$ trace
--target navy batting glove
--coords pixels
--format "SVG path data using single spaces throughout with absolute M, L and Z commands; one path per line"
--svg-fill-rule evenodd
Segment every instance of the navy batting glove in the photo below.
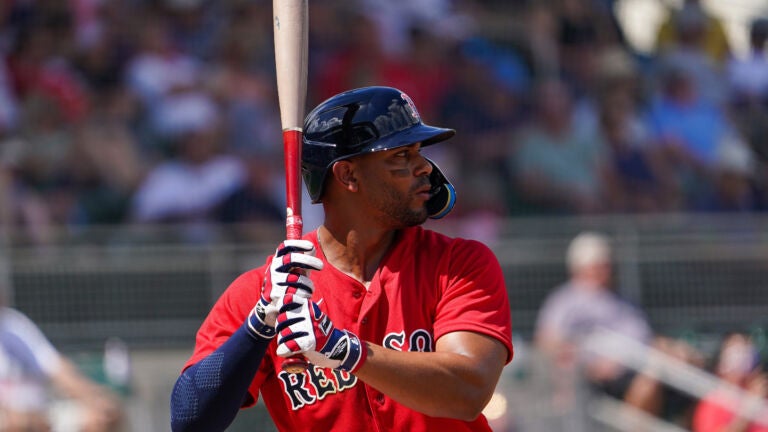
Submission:
M 317 304 L 311 301 L 300 301 L 283 306 L 277 318 L 277 330 L 279 334 L 277 352 L 279 356 L 286 357 L 301 353 L 313 364 L 320 367 L 336 369 L 354 373 L 361 368 L 367 358 L 367 349 L 358 337 L 351 331 L 336 329 L 328 316 L 323 312 Z

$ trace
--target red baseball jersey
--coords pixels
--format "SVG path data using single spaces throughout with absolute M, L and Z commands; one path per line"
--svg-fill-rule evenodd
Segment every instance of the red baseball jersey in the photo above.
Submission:
M 329 316 L 336 327 L 354 332 L 363 340 L 401 351 L 433 351 L 437 340 L 445 334 L 457 331 L 471 331 L 495 338 L 508 349 L 507 363 L 513 356 L 510 308 L 502 272 L 498 261 L 488 247 L 476 241 L 452 238 L 420 227 L 403 229 L 391 250 L 385 256 L 367 289 L 363 284 L 329 264 L 318 245 L 316 231 L 304 236 L 315 243 L 318 257 L 325 262 L 325 269 L 310 274 L 315 286 L 313 298 Z M 260 392 L 275 424 L 282 431 L 477 431 L 490 430 L 486 419 L 482 416 L 472 422 L 427 416 L 402 405 L 347 373 L 312 366 L 302 374 L 291 374 L 280 370 L 281 358 L 275 355 L 276 339 L 270 346 L 248 391 L 254 402 Z M 242 324 L 258 298 L 266 266 L 245 273 L 235 280 L 219 299 L 198 331 L 195 350 L 185 367 L 194 364 L 215 350 Z

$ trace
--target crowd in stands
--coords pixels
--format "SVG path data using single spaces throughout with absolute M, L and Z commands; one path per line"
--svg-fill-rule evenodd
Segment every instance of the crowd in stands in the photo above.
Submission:
M 749 52 L 735 53 L 720 21 L 697 0 L 683 0 L 654 32 L 657 44 L 652 54 L 634 51 L 614 14 L 614 0 L 310 0 L 308 107 L 346 89 L 370 85 L 391 85 L 410 95 L 427 123 L 457 129 L 457 137 L 435 149 L 425 149 L 455 184 L 460 198 L 451 218 L 468 218 L 465 235 L 489 239 L 504 216 L 682 212 L 759 212 L 768 208 L 768 16 L 749 23 Z M 186 238 L 196 242 L 210 240 L 209 223 L 235 223 L 258 227 L 284 223 L 284 180 L 272 37 L 271 0 L 8 0 L 0 2 L 0 228 L 43 244 L 51 239 L 55 227 L 171 223 L 187 226 Z M 628 333 L 647 343 L 682 354 L 654 334 L 642 313 L 610 291 L 611 277 L 605 262 L 590 262 L 590 269 L 574 255 L 574 277 L 542 307 L 537 344 L 566 360 L 578 335 L 557 332 L 585 330 L 568 322 L 568 308 L 585 301 L 602 307 L 578 307 L 585 325 L 619 316 Z M 601 363 L 591 371 L 595 386 L 658 414 L 658 383 Z M 765 375 L 734 361 L 715 371 L 763 398 L 768 394 Z M 747 423 L 743 416 L 703 405 L 695 417 L 700 424 Z M 319 223 L 310 210 L 306 226 Z M 736 338 L 727 348 L 746 341 Z
M 750 54 L 735 55 L 720 21 L 695 0 L 687 0 L 656 30 L 657 48 L 652 54 L 636 52 L 622 32 L 610 0 L 420 1 L 325 1 L 311 2 L 308 107 L 342 90 L 369 85 L 392 85 L 410 94 L 427 122 L 457 129 L 457 139 L 430 156 L 450 175 L 461 195 L 455 214 L 488 222 L 516 215 L 663 212 L 756 212 L 766 208 L 768 144 L 764 131 L 768 109 L 767 19 L 756 19 L 750 26 Z M 55 226 L 181 222 L 194 226 L 215 222 L 281 221 L 283 210 L 282 148 L 275 85 L 270 2 L 263 0 L 11 0 L 0 5 L 0 221 L 43 243 Z

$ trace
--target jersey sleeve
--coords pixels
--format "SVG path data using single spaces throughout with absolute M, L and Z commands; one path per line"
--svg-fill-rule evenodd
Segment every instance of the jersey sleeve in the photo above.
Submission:
M 501 268 L 497 259 L 491 250 L 481 243 L 470 240 L 460 240 L 443 258 L 438 272 L 439 284 L 443 289 L 436 311 L 436 317 L 434 325 L 435 338 L 438 339 L 445 334 L 457 331 L 471 331 L 492 337 L 500 341 L 508 350 L 507 362 L 512 361 L 513 351 L 511 339 L 511 311 L 506 286 Z

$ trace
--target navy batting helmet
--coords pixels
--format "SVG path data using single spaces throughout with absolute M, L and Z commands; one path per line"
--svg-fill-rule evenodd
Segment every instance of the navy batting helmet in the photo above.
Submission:
M 421 142 L 423 147 L 448 139 L 455 134 L 454 130 L 425 125 L 411 99 L 402 91 L 389 87 L 366 87 L 341 93 L 324 101 L 308 114 L 304 122 L 302 153 L 302 175 L 313 203 L 320 203 L 328 170 L 334 163 L 360 154 L 392 149 Z M 455 201 L 455 190 L 436 165 L 430 159 L 433 169 L 430 178 L 433 188 L 432 197 L 426 204 L 431 218 L 441 218 L 451 210 Z

